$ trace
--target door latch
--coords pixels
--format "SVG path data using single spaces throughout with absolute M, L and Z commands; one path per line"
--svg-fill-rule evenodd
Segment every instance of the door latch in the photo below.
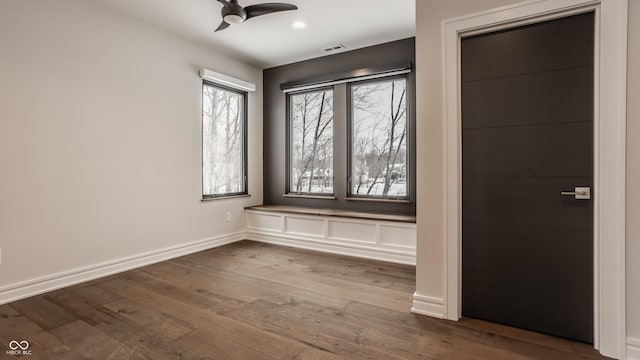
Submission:
M 575 191 L 563 191 L 562 190 L 561 195 L 566 196 L 574 196 L 575 199 L 582 200 L 586 200 L 591 199 L 591 194 L 590 187 L 575 187 Z

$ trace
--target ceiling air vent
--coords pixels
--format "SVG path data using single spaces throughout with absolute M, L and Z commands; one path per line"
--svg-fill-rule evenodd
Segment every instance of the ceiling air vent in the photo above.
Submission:
M 345 49 L 345 46 L 341 44 L 336 44 L 338 45 L 334 45 L 326 47 L 322 49 L 325 52 L 334 52 L 343 49 Z

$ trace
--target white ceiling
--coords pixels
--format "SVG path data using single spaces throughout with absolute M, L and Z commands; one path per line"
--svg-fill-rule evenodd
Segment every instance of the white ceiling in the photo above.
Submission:
M 220 49 L 230 55 L 260 67 L 266 68 L 321 56 L 328 55 L 321 49 L 336 44 L 342 44 L 349 50 L 415 36 L 415 0 L 275 0 L 272 2 L 286 2 L 298 6 L 298 10 L 275 13 L 253 18 L 242 24 L 232 25 L 226 30 L 213 32 L 221 21 L 220 12 L 222 5 L 215 0 L 94 0 L 111 8 L 198 43 Z M 299 20 L 306 22 L 308 27 L 300 30 L 292 28 L 291 23 Z M 239 0 L 242 7 L 272 0 Z

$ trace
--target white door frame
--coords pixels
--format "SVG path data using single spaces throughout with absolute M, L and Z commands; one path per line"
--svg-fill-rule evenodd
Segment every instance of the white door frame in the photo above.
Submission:
M 444 107 L 444 183 L 446 187 L 444 213 L 446 227 L 444 239 L 444 313 L 446 319 L 457 320 L 461 317 L 461 199 L 461 136 L 460 39 L 466 36 L 489 32 L 595 10 L 596 16 L 595 53 L 594 168 L 594 345 L 604 355 L 616 358 L 624 358 L 626 338 L 625 303 L 625 191 L 627 43 L 627 0 L 531 0 L 471 15 L 442 21 Z

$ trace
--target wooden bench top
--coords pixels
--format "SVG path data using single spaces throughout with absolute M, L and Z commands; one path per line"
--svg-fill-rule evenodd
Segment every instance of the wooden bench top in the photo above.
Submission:
M 409 223 L 416 223 L 416 216 L 399 215 L 376 213 L 345 210 L 329 209 L 292 206 L 280 205 L 260 205 L 247 207 L 244 209 L 271 212 L 276 212 L 309 215 L 329 216 L 351 218 L 376 220 L 402 222 Z

